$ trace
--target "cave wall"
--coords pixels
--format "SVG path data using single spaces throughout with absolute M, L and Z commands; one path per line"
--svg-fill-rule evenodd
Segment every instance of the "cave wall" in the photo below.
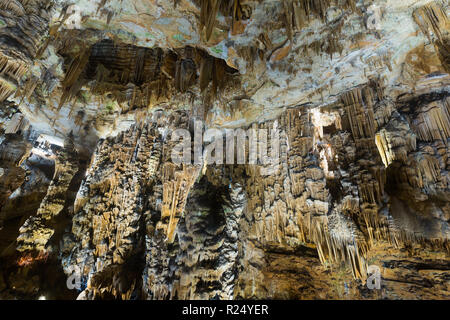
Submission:
M 73 1 L 0 0 L 0 298 L 110 299 L 449 299 L 450 199 L 449 175 L 450 101 L 448 2 L 437 0 L 380 1 L 376 0 L 194 1 L 111 0 Z M 198 122 L 203 130 L 216 129 L 223 133 L 238 129 L 277 132 L 280 142 L 278 167 L 262 163 L 227 164 L 226 159 L 210 165 L 206 156 L 199 162 L 180 164 L 173 160 L 174 132 L 182 128 L 194 133 Z M 373 265 L 381 269 L 382 289 L 370 291 L 366 284 Z M 250 152 L 250 138 L 235 144 L 246 147 L 246 158 Z M 192 141 L 191 152 L 200 146 Z

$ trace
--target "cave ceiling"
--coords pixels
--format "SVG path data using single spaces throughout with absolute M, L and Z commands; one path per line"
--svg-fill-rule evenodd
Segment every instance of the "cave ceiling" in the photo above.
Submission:
M 450 26 L 448 1 L 436 0 L 165 0 L 0 0 L 0 266 L 0 297 L 8 299 L 36 297 L 94 299 L 236 299 L 343 299 L 450 299 L 450 249 Z M 264 164 L 193 163 L 177 164 L 170 155 L 175 143 L 167 137 L 181 128 L 193 133 L 196 121 L 205 129 L 230 130 L 277 130 L 280 134 L 280 165 L 274 174 L 263 174 Z M 372 266 L 380 267 L 384 286 L 376 292 L 365 286 Z M 75 289 L 66 287 L 66 278 L 78 273 L 81 284 Z M 55 283 L 42 284 L 47 272 L 54 272 Z

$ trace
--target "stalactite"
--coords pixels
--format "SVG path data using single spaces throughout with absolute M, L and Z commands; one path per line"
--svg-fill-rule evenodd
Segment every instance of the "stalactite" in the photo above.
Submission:
M 9 78 L 16 82 L 16 83 L 20 81 L 27 71 L 28 67 L 23 63 L 19 60 L 14 60 L 4 55 L 0 51 L 0 102 L 5 100 L 14 93 L 17 88 L 16 84 L 7 79 Z
M 392 162 L 397 161 L 407 163 L 408 153 L 412 151 L 416 150 L 416 136 L 409 131 L 402 130 L 401 125 L 396 123 L 397 126 L 389 130 L 383 129 L 378 132 L 375 137 L 375 142 L 379 151 L 380 155 L 385 166 L 388 167 Z
M 448 72 L 450 72 L 450 36 L 449 32 L 450 26 L 450 22 L 443 6 L 439 2 L 435 1 L 425 5 L 417 9 L 413 12 L 413 17 L 415 21 L 420 28 L 423 34 L 427 36 L 430 42 L 434 43 L 444 69 Z
M 21 96 L 20 105 L 25 100 L 29 100 L 39 83 L 39 79 L 33 76 L 30 76 L 30 78 L 26 80 L 25 85 L 24 83 L 23 89 L 20 89 L 16 91 L 16 95 L 17 97 Z
M 51 5 L 47 0 L 39 2 L 31 1 L 4 0 L 0 2 L 1 16 L 11 20 L 12 18 L 15 22 L 6 24 L 1 19 L 3 26 L 1 26 L 3 41 L 0 47 L 0 102 L 8 98 L 22 86 L 22 79 L 28 71 L 37 50 L 37 48 L 47 28 L 46 22 L 48 22 L 49 16 L 49 12 L 43 12 L 41 15 L 41 9 L 47 8 Z
M 317 220 L 312 224 L 310 233 L 313 241 L 317 248 L 320 260 L 324 264 L 330 263 L 335 264 L 339 264 L 345 262 L 351 266 L 353 275 L 356 278 L 365 281 L 367 274 L 367 263 L 364 258 L 368 250 L 368 247 L 364 239 L 354 234 L 357 230 L 356 227 L 351 225 L 349 220 L 345 221 L 343 217 L 335 214 L 331 218 L 333 221 L 330 228 L 330 222 Z M 338 219 L 338 226 L 336 224 Z
M 415 160 L 417 164 L 418 173 L 419 181 L 419 186 L 422 188 L 437 182 L 441 172 L 438 160 L 432 157 L 427 155 L 417 154 Z
M 15 86 L 11 85 L 11 83 L 4 79 L 0 76 L 0 101 L 3 101 L 13 94 L 16 88 Z
M 176 89 L 182 92 L 186 92 L 188 88 L 192 85 L 195 78 L 196 68 L 195 63 L 190 59 L 184 59 L 186 60 L 177 61 L 176 65 L 175 78 L 175 85 Z
M 135 108 L 146 108 L 168 100 L 178 92 L 185 93 L 194 85 L 197 79 L 197 68 L 199 67 L 200 88 L 203 92 L 212 83 L 210 93 L 214 95 L 227 86 L 235 85 L 231 80 L 235 70 L 227 66 L 225 61 L 211 56 L 202 50 L 189 47 L 173 51 L 159 48 L 141 48 L 131 45 L 115 44 L 110 40 L 104 40 L 95 44 L 76 56 L 69 52 L 65 54 L 72 58 L 72 62 L 67 68 L 66 77 L 63 83 L 63 92 L 60 105 L 76 96 L 82 86 L 89 85 L 92 94 L 102 96 L 108 95 L 112 100 L 116 100 L 121 107 L 126 104 L 128 108 L 121 111 L 125 112 Z M 80 40 L 80 46 L 84 46 L 84 42 Z
M 125 280 L 120 277 L 116 280 L 110 272 L 111 268 L 126 270 L 129 257 L 137 254 L 136 241 L 145 241 L 141 237 L 143 219 L 152 219 L 147 228 L 161 233 L 167 241 L 162 240 L 162 245 L 167 245 L 174 238 L 178 220 L 181 218 L 189 191 L 198 173 L 195 167 L 178 168 L 170 162 L 171 140 L 164 142 L 165 134 L 159 129 L 164 128 L 170 130 L 186 126 L 185 113 L 169 118 L 162 115 L 153 117 L 150 115 L 135 124 L 130 130 L 123 132 L 116 137 L 107 139 L 99 143 L 90 168 L 77 196 L 74 206 L 75 217 L 72 232 L 73 236 L 80 240 L 73 243 L 69 241 L 66 247 L 76 246 L 74 253 L 65 255 L 65 260 L 73 256 L 71 264 L 76 264 L 77 259 L 90 259 L 89 267 L 85 267 L 95 273 L 88 282 L 87 288 L 83 294 L 89 296 L 94 293 L 101 297 L 108 293 L 118 297 L 129 297 L 134 290 L 136 283 L 132 282 L 122 287 Z M 153 206 L 157 207 L 156 201 L 161 201 L 160 214 L 154 216 L 147 210 L 154 210 Z M 85 248 L 86 241 L 93 243 L 92 247 Z M 92 228 L 93 234 L 84 231 Z M 84 275 L 88 276 L 89 270 Z M 164 166 L 160 163 L 164 160 Z
M 7 124 L 5 128 L 5 134 L 19 134 L 25 130 L 29 125 L 29 121 L 20 113 L 16 113 Z
M 441 140 L 446 141 L 450 136 L 450 98 L 447 98 L 441 101 L 438 101 L 422 107 L 417 111 L 418 115 L 416 119 L 414 119 L 413 124 L 417 132 L 419 139 L 425 141 Z
M 370 88 L 366 87 L 367 88 L 356 88 L 343 94 L 342 99 L 343 102 L 346 107 L 347 116 L 353 136 L 355 139 L 375 137 L 375 119 L 372 105 L 373 101 L 372 92 Z
M 205 33 L 206 41 L 209 41 L 212 35 L 214 29 L 216 25 L 216 18 L 219 11 L 223 13 L 226 16 L 232 16 L 232 28 L 235 22 L 245 18 L 248 18 L 249 14 L 243 7 L 240 0 L 200 0 L 200 34 L 204 29 Z
M 89 153 L 100 136 L 91 162 L 73 203 L 69 181 L 80 155 L 71 155 L 71 164 L 58 165 L 44 201 L 22 227 L 17 243 L 20 254 L 13 262 L 25 270 L 35 262 L 45 263 L 46 255 L 59 250 L 61 265 L 68 276 L 78 267 L 82 282 L 80 299 L 209 299 L 274 298 L 320 292 L 326 299 L 329 292 L 345 288 L 344 299 L 351 295 L 347 289 L 366 295 L 374 293 L 363 289 L 370 263 L 386 263 L 393 254 L 400 264 L 408 253 L 432 259 L 450 249 L 447 237 L 450 106 L 441 65 L 448 66 L 448 17 L 437 1 L 415 10 L 412 16 L 431 43 L 410 40 L 406 47 L 397 42 L 412 36 L 390 28 L 398 21 L 411 23 L 410 11 L 387 15 L 374 31 L 364 27 L 370 14 L 370 3 L 348 0 L 221 1 L 217 0 L 174 1 L 175 10 L 162 3 L 157 11 L 139 12 L 134 28 L 128 11 L 126 16 L 101 0 L 94 15 L 85 15 L 74 29 L 66 23 L 69 13 L 66 7 L 49 30 L 46 43 L 40 47 L 37 35 L 17 42 L 26 44 L 26 51 L 12 54 L 0 48 L 0 101 L 14 94 L 25 101 L 19 107 L 29 119 L 35 115 L 40 128 L 48 107 L 59 97 L 62 111 L 47 122 L 56 132 L 76 128 L 78 147 Z M 268 164 L 206 165 L 175 164 L 170 157 L 174 142 L 169 138 L 175 129 L 192 129 L 192 119 L 202 119 L 211 127 L 280 131 L 280 160 L 274 174 Z M 12 25 L 11 16 L 36 21 L 47 7 L 34 5 L 47 1 L 0 0 L 0 7 L 9 16 L 0 22 L 1 33 Z M 0 114 L 6 125 L 1 125 L 0 161 L 11 155 L 4 139 L 18 139 L 27 126 L 22 114 Z M 10 170 L 8 166 L 27 165 L 32 146 L 13 162 L 0 165 L 1 202 L 11 194 L 6 180 L 16 173 L 23 180 L 22 169 Z M 15 28 L 15 37 L 34 35 L 33 23 Z M 71 228 L 56 231 L 55 223 L 64 218 L 71 222 Z M 412 226 L 399 220 L 404 216 L 427 222 Z M 251 148 L 262 149 L 245 141 L 246 160 Z M 160 9 L 164 11 L 162 19 L 150 18 Z M 338 278 L 345 278 L 345 285 L 330 283 Z M 390 294 L 390 285 L 385 283 L 382 294 Z M 54 90 L 48 90 L 46 78 L 51 78 Z M 89 6 L 76 13 L 82 15 L 92 10 Z M 191 33 L 198 17 L 200 30 Z M 0 274 L 0 295 L 2 291 L 4 269 Z M 256 9 L 254 18 L 245 22 L 251 15 L 250 7 Z M 30 76 L 23 80 L 30 65 Z M 31 140 L 35 132 L 26 132 Z M 431 51 L 434 44 L 438 57 Z
M 309 21 L 311 16 L 317 17 L 324 22 L 326 21 L 326 13 L 328 8 L 332 5 L 333 1 L 331 0 L 283 0 L 283 5 L 285 16 L 285 21 L 287 30 L 288 38 L 292 39 L 292 35 L 294 28 L 299 32 Z M 345 0 L 340 3 L 344 9 L 349 9 L 352 11 L 356 11 L 356 0 Z
M 0 53 L 0 75 L 6 74 L 7 75 L 17 80 L 21 79 L 25 74 L 28 70 L 28 68 L 25 64 L 20 61 L 17 60 L 13 60 L 4 55 Z
M 58 108 L 59 109 L 67 102 L 71 100 L 78 92 L 81 88 L 82 82 L 81 75 L 89 61 L 90 53 L 90 49 L 86 48 L 78 55 L 78 57 L 74 58 L 67 70 L 65 78 L 62 83 L 63 91 Z
M 441 43 L 444 43 L 443 38 L 442 31 L 449 30 L 445 28 L 449 22 L 446 14 L 444 10 L 438 2 L 431 2 L 431 3 L 417 9 L 413 12 L 413 17 L 423 33 L 431 39 L 430 28 L 435 36 L 436 36 Z
M 201 90 L 205 90 L 208 86 L 210 82 L 213 68 L 214 64 L 214 60 L 211 58 L 204 58 L 206 59 L 202 59 L 200 69 L 200 88 Z
M 376 242 L 385 241 L 387 240 L 392 242 L 393 238 L 393 229 L 388 219 L 380 214 L 377 207 L 369 204 L 365 204 L 362 208 L 360 214 L 362 215 L 363 221 L 364 230 L 367 230 L 368 242 L 370 246 L 374 246 Z
M 201 2 L 201 6 L 200 23 L 201 29 L 205 28 L 206 38 L 208 42 L 212 34 L 216 21 L 216 17 L 219 9 L 220 3 L 220 1 L 214 0 L 202 0 Z
M 25 15 L 26 14 L 25 10 L 20 1 L 14 0 L 1 0 L 0 3 L 0 8 L 6 10 L 12 11 L 15 14 L 20 17 Z
M 167 164 L 164 169 L 163 200 L 161 215 L 161 221 L 157 224 L 157 229 L 163 229 L 167 237 L 167 242 L 172 243 L 175 237 L 175 232 L 178 222 L 182 215 L 184 210 L 189 192 L 198 176 L 202 166 L 183 166 L 182 170 L 178 170 L 171 164 Z
M 37 255 L 30 253 L 23 254 L 17 261 L 17 265 L 21 267 L 25 266 L 29 266 L 37 262 L 46 262 L 47 259 L 49 255 L 48 252 L 40 251 L 37 254 Z

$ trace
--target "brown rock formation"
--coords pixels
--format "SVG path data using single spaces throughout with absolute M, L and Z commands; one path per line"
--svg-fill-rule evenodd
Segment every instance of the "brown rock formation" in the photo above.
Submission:
M 450 251 L 450 64 L 448 3 L 439 0 L 371 1 L 336 0 L 232 1 L 75 0 L 70 3 L 63 1 L 0 0 L 0 298 L 21 298 L 150 299 L 449 299 Z M 205 134 L 200 140 L 183 141 L 189 161 L 181 163 L 174 156 L 182 156 L 176 136 L 180 129 L 193 135 L 205 129 L 223 135 L 213 143 L 225 142 L 222 154 Z M 368 284 L 375 268 L 381 275 L 381 288 L 373 290 Z M 276 165 L 265 160 L 279 154 Z M 237 134 L 230 145 L 229 133 Z

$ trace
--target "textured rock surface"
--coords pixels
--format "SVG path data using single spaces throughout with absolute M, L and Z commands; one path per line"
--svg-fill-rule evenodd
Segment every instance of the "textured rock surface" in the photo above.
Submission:
M 148 299 L 450 299 L 450 146 L 450 29 L 448 1 L 437 0 L 331 0 L 237 1 L 193 0 L 162 1 L 144 0 L 85 0 L 61 1 L 0 0 L 0 298 L 13 298 Z M 206 155 L 197 163 L 179 164 L 172 158 L 174 130 L 186 129 L 193 133 L 199 120 L 203 129 L 271 130 L 280 136 L 280 161 L 276 171 L 265 163 L 230 164 L 225 160 L 210 166 Z M 372 291 L 365 285 L 374 265 L 381 270 L 381 289 Z M 249 154 L 250 139 L 236 142 Z M 75 278 L 76 288 L 66 287 Z

